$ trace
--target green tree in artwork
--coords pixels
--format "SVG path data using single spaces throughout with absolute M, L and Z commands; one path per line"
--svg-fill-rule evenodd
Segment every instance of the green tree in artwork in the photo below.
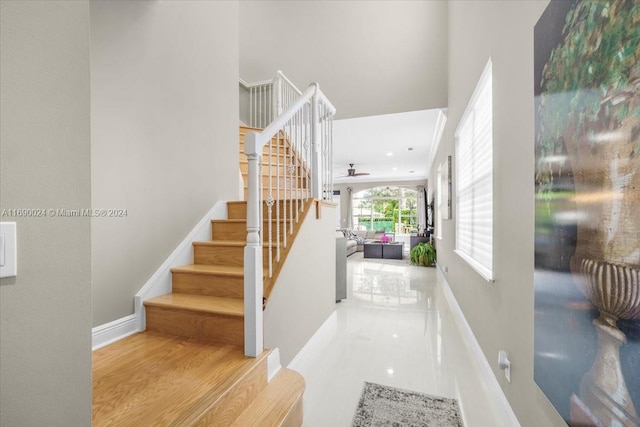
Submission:
M 552 52 L 543 70 L 539 108 L 540 123 L 537 138 L 541 161 L 538 165 L 536 176 L 541 196 L 548 201 L 553 187 L 553 164 L 544 160 L 561 153 L 563 140 L 569 129 L 573 138 L 577 139 L 578 135 L 593 135 L 595 123 L 608 123 L 611 129 L 616 129 L 626 117 L 640 117 L 640 106 L 634 93 L 640 89 L 640 4 L 638 0 L 592 1 L 583 0 L 576 3 L 568 13 L 563 31 L 564 40 Z M 640 132 L 631 136 L 636 139 L 636 154 L 640 154 Z M 586 138 L 592 145 L 597 143 L 597 138 Z

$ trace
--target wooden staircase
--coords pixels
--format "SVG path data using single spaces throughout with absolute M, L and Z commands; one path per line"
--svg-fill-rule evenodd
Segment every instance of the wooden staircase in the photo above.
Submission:
M 302 422 L 302 398 L 304 382 L 300 374 L 282 368 L 271 381 L 267 383 L 267 350 L 256 358 L 244 357 L 244 307 L 243 296 L 244 284 L 243 261 L 247 230 L 245 201 L 228 202 L 228 220 L 211 220 L 211 240 L 193 243 L 194 256 L 193 264 L 172 268 L 172 293 L 145 301 L 146 331 L 95 351 L 93 355 L 93 425 L 210 426 L 300 426 Z M 297 232 L 313 201 L 296 200 L 294 204 L 298 210 L 298 224 L 281 224 L 280 233 L 289 232 L 287 247 L 281 244 L 279 261 L 275 259 L 275 252 L 263 249 L 264 277 L 264 294 L 267 300 Z M 296 154 L 284 138 L 280 138 L 277 146 L 263 152 L 263 181 L 268 179 L 268 166 L 284 168 L 285 157 Z M 309 171 L 303 165 L 298 167 L 297 177 L 286 179 L 287 196 L 301 194 L 308 181 Z M 244 153 L 244 134 L 253 128 L 240 127 L 240 167 L 246 182 L 246 157 Z M 272 262 L 272 278 L 266 272 L 270 257 Z M 268 223 L 267 210 L 263 208 L 265 227 Z M 282 206 L 292 210 L 290 203 Z

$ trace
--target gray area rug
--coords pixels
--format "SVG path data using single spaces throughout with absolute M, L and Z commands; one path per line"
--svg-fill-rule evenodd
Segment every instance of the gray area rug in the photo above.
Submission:
M 420 426 L 433 427 L 463 427 L 457 400 L 429 395 L 421 393 L 390 387 L 373 383 L 365 382 L 363 391 L 353 421 L 352 427 L 367 427 L 371 426 L 416 427 Z

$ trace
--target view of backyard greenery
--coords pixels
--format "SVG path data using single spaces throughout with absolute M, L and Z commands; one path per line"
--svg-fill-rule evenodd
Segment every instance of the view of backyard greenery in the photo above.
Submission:
M 418 214 L 417 203 L 417 191 L 400 187 L 376 187 L 358 192 L 353 194 L 353 224 L 355 229 L 392 232 L 403 234 L 417 229 L 417 218 Z

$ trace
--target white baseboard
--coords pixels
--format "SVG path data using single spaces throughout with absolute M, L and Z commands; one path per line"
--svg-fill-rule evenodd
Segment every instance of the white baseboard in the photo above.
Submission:
M 494 374 L 487 359 L 484 354 L 453 293 L 441 269 L 440 265 L 437 264 L 437 274 L 442 286 L 443 292 L 451 310 L 454 319 L 462 335 L 464 340 L 469 346 L 473 356 L 477 360 L 479 368 L 479 373 L 490 390 L 490 394 L 499 402 L 499 409 L 503 411 L 503 418 L 510 420 L 510 425 L 517 427 L 521 426 Z
M 136 315 L 134 314 L 116 320 L 103 325 L 92 328 L 92 351 L 94 351 L 105 346 L 138 332 L 138 324 Z
M 298 371 L 298 370 L 302 370 L 301 361 L 307 359 L 307 355 L 320 351 L 326 344 L 331 336 L 335 333 L 337 326 L 337 314 L 335 309 L 305 344 L 288 365 L 287 368 Z
M 269 383 L 273 377 L 278 373 L 281 368 L 279 348 L 274 348 L 271 352 L 267 357 L 268 379 Z
M 137 326 L 139 331 L 144 330 L 146 325 L 145 312 L 143 308 L 143 302 L 148 299 L 169 293 L 172 291 L 170 268 L 193 263 L 193 241 L 203 241 L 210 240 L 211 232 L 211 219 L 227 219 L 227 205 L 226 201 L 219 201 L 213 207 L 199 222 L 157 270 L 135 296 L 135 314 L 138 324 Z

